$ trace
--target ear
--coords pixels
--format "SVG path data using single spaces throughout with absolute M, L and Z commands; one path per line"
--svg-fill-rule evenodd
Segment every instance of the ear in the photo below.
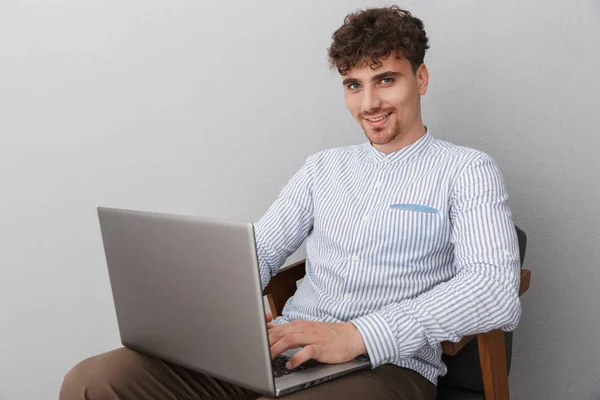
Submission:
M 418 85 L 418 91 L 421 96 L 425 95 L 427 91 L 429 80 L 429 73 L 427 68 L 425 64 L 423 64 L 425 63 L 421 64 L 416 72 L 416 76 Z

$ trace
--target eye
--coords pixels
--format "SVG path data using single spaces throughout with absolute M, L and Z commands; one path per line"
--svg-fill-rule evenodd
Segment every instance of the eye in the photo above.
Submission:
M 379 81 L 383 84 L 390 84 L 394 81 L 393 78 L 391 78 L 387 77 L 389 78 L 384 78 Z
M 357 83 L 351 83 L 347 85 L 347 88 L 353 90 L 355 90 L 359 88 L 359 84 Z

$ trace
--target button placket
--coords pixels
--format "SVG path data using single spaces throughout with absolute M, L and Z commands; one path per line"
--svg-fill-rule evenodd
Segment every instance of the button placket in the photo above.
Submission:
M 354 254 L 351 255 L 342 290 L 343 296 L 344 299 L 349 300 L 352 298 L 352 294 L 350 293 L 353 287 L 352 280 L 355 274 L 355 268 L 362 268 L 360 255 L 356 253 L 360 251 L 363 240 L 368 231 L 368 226 L 364 225 L 372 219 L 372 214 L 377 207 L 377 202 L 370 198 L 367 203 L 368 205 L 364 211 L 360 220 L 362 223 L 357 224 L 353 242 L 354 242 Z M 383 169 L 375 172 L 375 182 L 373 186 L 374 190 L 371 191 L 371 197 L 375 197 L 382 187 L 382 183 Z

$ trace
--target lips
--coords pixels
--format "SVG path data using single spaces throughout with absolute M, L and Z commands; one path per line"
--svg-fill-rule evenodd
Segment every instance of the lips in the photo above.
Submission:
M 367 122 L 370 126 L 377 127 L 382 126 L 386 123 L 389 118 L 391 114 L 391 112 L 388 113 L 370 117 L 369 118 L 363 117 Z

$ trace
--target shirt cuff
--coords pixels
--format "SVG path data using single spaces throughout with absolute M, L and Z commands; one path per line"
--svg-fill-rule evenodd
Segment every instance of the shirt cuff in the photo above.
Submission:
M 393 332 L 387 321 L 379 313 L 375 312 L 350 321 L 354 324 L 359 331 L 364 342 L 373 368 L 383 364 L 395 362 L 398 358 L 398 346 Z
M 388 324 L 394 335 L 397 345 L 396 349 L 398 358 L 401 359 L 411 357 L 417 353 L 420 349 L 428 343 L 426 331 L 414 314 L 411 308 L 407 307 L 403 302 L 399 302 L 386 307 L 378 312 L 381 316 Z

